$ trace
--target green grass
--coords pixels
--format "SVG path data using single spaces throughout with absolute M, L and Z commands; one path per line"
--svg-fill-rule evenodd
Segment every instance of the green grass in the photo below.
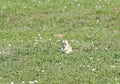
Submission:
M 13 81 L 16 84 L 21 84 L 23 81 L 27 84 L 31 81 L 37 80 L 37 82 L 33 84 L 119 84 L 120 82 L 120 9 L 120 5 L 119 0 L 1 0 L 0 3 L 0 84 L 9 84 Z M 62 47 L 61 43 L 63 39 L 67 39 L 71 45 L 75 50 L 73 53 L 68 54 L 64 54 L 60 52 L 60 48 Z M 63 34 L 65 37 L 54 36 L 58 34 Z

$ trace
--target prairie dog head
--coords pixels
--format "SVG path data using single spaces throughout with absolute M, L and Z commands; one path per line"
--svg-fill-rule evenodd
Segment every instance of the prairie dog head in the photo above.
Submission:
M 65 46 L 69 45 L 67 40 L 63 40 L 62 42 L 64 46 Z

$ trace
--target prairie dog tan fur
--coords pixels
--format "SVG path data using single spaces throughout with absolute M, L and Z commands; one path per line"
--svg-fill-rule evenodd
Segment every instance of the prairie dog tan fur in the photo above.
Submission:
M 68 53 L 72 52 L 72 48 L 69 44 L 67 40 L 63 40 L 62 43 L 63 43 L 63 47 L 61 48 L 61 52 L 66 53 Z

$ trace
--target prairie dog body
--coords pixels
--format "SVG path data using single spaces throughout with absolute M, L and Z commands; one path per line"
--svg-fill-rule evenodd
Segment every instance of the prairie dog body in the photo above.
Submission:
M 63 40 L 62 42 L 63 44 L 63 48 L 62 46 L 61 52 L 65 53 L 69 53 L 72 52 L 72 48 L 69 44 L 67 40 Z

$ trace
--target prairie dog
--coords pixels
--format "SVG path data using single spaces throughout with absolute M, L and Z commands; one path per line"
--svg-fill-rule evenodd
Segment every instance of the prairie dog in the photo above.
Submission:
M 68 53 L 72 52 L 72 48 L 69 44 L 67 40 L 63 40 L 62 43 L 63 43 L 63 47 L 61 48 L 61 52 L 66 53 Z

